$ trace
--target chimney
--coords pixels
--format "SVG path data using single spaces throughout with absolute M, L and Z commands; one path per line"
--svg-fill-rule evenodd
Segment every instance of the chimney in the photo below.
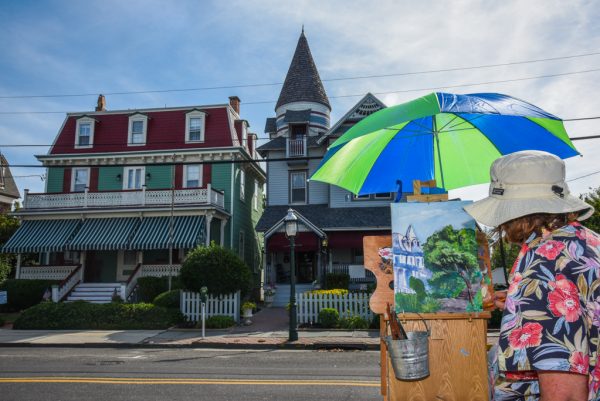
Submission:
M 105 96 L 101 94 L 98 96 L 97 105 L 95 109 L 96 112 L 102 111 L 106 111 L 106 103 Z
M 230 105 L 239 116 L 240 114 L 240 105 L 241 101 L 239 97 L 235 96 L 231 96 L 229 97 Z

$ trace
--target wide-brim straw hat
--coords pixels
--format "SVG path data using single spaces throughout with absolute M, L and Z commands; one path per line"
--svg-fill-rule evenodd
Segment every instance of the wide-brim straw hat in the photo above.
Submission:
M 583 200 L 571 195 L 565 179 L 565 163 L 555 155 L 540 151 L 521 151 L 506 155 L 493 162 L 490 172 L 491 180 L 488 197 L 464 207 L 465 211 L 471 215 L 477 221 L 487 226 L 496 227 L 508 221 L 531 214 L 540 213 L 558 214 L 569 213 L 579 213 L 578 220 L 588 219 L 594 212 L 594 208 Z

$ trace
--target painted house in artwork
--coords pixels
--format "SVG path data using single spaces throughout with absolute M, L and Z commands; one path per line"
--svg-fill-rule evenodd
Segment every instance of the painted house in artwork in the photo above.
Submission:
M 424 253 L 420 242 L 412 225 L 409 225 L 407 231 L 404 235 L 399 233 L 392 233 L 394 274 L 394 278 L 395 292 L 414 293 L 410 286 L 410 278 L 413 277 L 422 281 L 427 288 L 428 282 L 432 276 L 432 272 L 424 266 Z
M 115 292 L 129 300 L 135 290 L 137 279 L 144 276 L 176 275 L 187 250 L 214 242 L 235 250 L 256 273 L 260 268 L 259 239 L 253 229 L 262 213 L 265 172 L 254 160 L 259 158 L 255 148 L 257 136 L 249 131 L 248 123 L 240 116 L 240 99 L 234 96 L 225 104 L 133 110 L 106 111 L 105 99 L 100 95 L 95 112 L 68 113 L 48 154 L 36 156 L 47 169 L 45 193 L 24 193 L 22 208 L 15 213 L 22 221 L 21 226 L 5 245 L 2 251 L 19 254 L 38 254 L 39 266 L 17 266 L 17 279 L 40 278 L 62 280 L 62 284 L 54 290 L 53 299 L 84 299 L 106 303 Z
M 267 118 L 265 130 L 270 140 L 258 148 L 258 152 L 272 162 L 267 163 L 267 207 L 256 227 L 257 231 L 264 233 L 264 269 L 263 284 L 268 285 L 274 284 L 278 287 L 274 301 L 274 305 L 285 305 L 289 296 L 290 271 L 289 242 L 285 236 L 283 218 L 291 207 L 299 218 L 299 233 L 296 239 L 295 255 L 297 292 L 312 288 L 314 282 L 322 282 L 328 272 L 345 272 L 350 274 L 353 285 L 363 285 L 373 279 L 363 266 L 363 236 L 389 234 L 391 230 L 390 204 L 393 194 L 385 193 L 357 197 L 344 189 L 308 179 L 316 169 L 330 144 L 360 120 L 376 111 L 386 107 L 381 101 L 371 94 L 364 96 L 333 125 L 330 121 L 331 106 L 311 53 L 306 37 L 302 31 L 275 109 L 275 117 Z

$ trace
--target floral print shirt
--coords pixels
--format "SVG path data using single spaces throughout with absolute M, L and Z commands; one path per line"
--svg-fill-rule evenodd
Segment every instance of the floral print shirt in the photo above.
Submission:
M 547 370 L 589 374 L 590 386 L 589 400 L 600 400 L 600 363 L 597 367 L 600 320 L 600 236 L 578 223 L 572 223 L 541 236 L 532 235 L 523 246 L 513 268 L 502 320 L 498 349 L 499 368 L 508 379 L 527 380 L 535 379 L 537 370 Z

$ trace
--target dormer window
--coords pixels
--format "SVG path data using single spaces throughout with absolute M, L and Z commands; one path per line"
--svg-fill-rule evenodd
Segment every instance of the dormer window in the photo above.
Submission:
M 128 146 L 141 146 L 146 144 L 147 130 L 147 124 L 148 118 L 146 115 L 139 113 L 131 115 L 129 118 L 128 139 Z
M 76 131 L 75 148 L 91 148 L 93 144 L 94 130 L 94 126 L 95 120 L 91 118 L 87 117 L 82 117 L 77 120 L 76 127 Z
M 206 113 L 199 110 L 194 110 L 187 113 L 186 116 L 186 124 L 185 143 L 204 142 L 205 120 Z

